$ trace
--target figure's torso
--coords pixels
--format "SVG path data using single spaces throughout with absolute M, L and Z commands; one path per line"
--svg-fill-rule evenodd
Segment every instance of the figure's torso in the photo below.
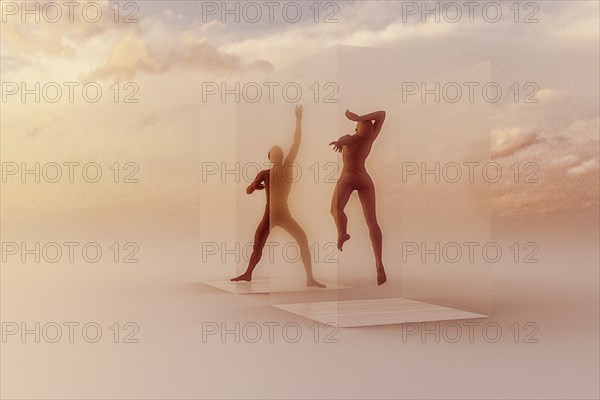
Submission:
M 264 182 L 267 196 L 267 209 L 270 210 L 271 215 L 278 214 L 289 214 L 288 198 L 291 189 L 293 168 L 279 165 L 271 167 L 269 170 L 265 170 Z
M 342 154 L 343 164 L 343 171 L 359 173 L 365 172 L 366 174 L 365 162 L 372 148 L 373 140 L 356 135 L 353 135 L 351 140 L 343 148 Z

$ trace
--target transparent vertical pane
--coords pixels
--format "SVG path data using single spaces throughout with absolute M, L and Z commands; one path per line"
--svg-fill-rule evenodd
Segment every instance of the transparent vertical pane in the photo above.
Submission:
M 490 162 L 490 124 L 493 108 L 490 102 L 469 100 L 468 82 L 479 82 L 479 88 L 491 80 L 491 64 L 485 61 L 474 65 L 462 65 L 458 62 L 441 65 L 433 62 L 425 50 L 418 58 L 402 51 L 343 46 L 336 46 L 301 63 L 290 70 L 309 81 L 335 82 L 337 104 L 314 104 L 320 111 L 306 110 L 304 120 L 317 122 L 316 132 L 324 132 L 322 127 L 329 126 L 334 130 L 324 131 L 330 136 L 314 142 L 308 128 L 302 152 L 314 157 L 308 163 L 334 164 L 336 172 L 332 183 L 318 182 L 310 192 L 320 196 L 301 195 L 302 183 L 296 186 L 297 200 L 306 202 L 300 209 L 317 209 L 308 224 L 315 227 L 317 238 L 335 243 L 337 235 L 333 219 L 329 214 L 332 192 L 342 167 L 341 156 L 330 149 L 324 151 L 326 143 L 346 134 L 354 134 L 355 124 L 344 117 L 347 108 L 361 115 L 379 110 L 387 111 L 387 118 L 380 134 L 374 143 L 366 166 L 375 184 L 378 221 L 383 235 L 383 259 L 388 281 L 379 287 L 370 235 L 358 195 L 354 191 L 345 209 L 351 238 L 344 246 L 344 251 L 336 253 L 337 283 L 341 288 L 335 292 L 334 301 L 404 298 L 485 314 L 491 310 L 490 298 L 489 264 L 470 260 L 468 251 L 480 251 L 491 239 L 489 183 L 481 177 L 481 170 Z M 271 293 L 271 304 L 282 304 L 326 301 L 327 296 L 312 291 L 307 294 Z M 434 92 L 422 98 L 420 92 L 410 95 L 414 87 Z M 290 110 L 272 113 L 274 120 L 290 112 L 291 106 L 283 104 Z M 434 171 L 422 176 L 421 169 Z M 472 169 L 477 175 L 472 179 L 469 174 Z M 340 312 L 338 322 L 345 317 Z M 429 255 L 431 248 L 437 253 Z

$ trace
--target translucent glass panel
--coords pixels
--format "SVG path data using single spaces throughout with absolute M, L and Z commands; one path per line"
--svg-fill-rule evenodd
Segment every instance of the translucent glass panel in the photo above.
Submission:
M 342 286 L 335 295 L 336 301 L 404 297 L 481 313 L 490 312 L 489 264 L 481 259 L 482 248 L 490 242 L 489 179 L 482 178 L 482 171 L 493 178 L 494 167 L 490 166 L 489 125 L 493 103 L 481 99 L 482 87 L 490 82 L 491 66 L 485 60 L 475 65 L 461 65 L 459 61 L 445 65 L 433 63 L 427 54 L 408 54 L 400 51 L 338 46 L 318 54 L 289 70 L 289 79 L 301 82 L 334 82 L 336 90 L 334 104 L 313 104 L 305 110 L 306 128 L 302 150 L 305 164 L 333 165 L 332 182 L 310 182 L 298 182 L 295 188 L 294 204 L 321 241 L 334 242 L 337 238 L 334 222 L 329 212 L 332 193 L 343 166 L 341 156 L 326 147 L 327 143 L 345 134 L 353 134 L 355 124 L 344 117 L 347 108 L 360 115 L 385 109 L 387 117 L 380 135 L 373 144 L 366 166 L 375 184 L 378 220 L 383 234 L 383 260 L 389 281 L 378 287 L 372 244 L 360 201 L 355 191 L 345 209 L 351 239 L 345 243 L 343 252 L 336 252 L 337 263 L 326 267 L 337 267 L 337 284 Z M 323 301 L 316 291 L 305 293 L 271 293 L 271 304 Z M 275 107 L 287 109 L 272 113 L 272 121 L 285 116 L 286 123 L 275 134 L 290 138 L 292 123 L 292 106 L 282 103 Z M 493 257 L 493 247 L 484 249 Z M 492 97 L 494 87 L 486 88 Z M 475 98 L 468 97 L 472 88 Z

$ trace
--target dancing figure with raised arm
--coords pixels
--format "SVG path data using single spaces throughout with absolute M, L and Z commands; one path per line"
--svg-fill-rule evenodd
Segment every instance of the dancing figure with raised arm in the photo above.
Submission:
M 230 280 L 233 281 L 251 281 L 253 272 L 261 257 L 267 239 L 272 228 L 279 226 L 289 233 L 299 245 L 301 258 L 306 272 L 306 286 L 324 288 L 325 286 L 314 278 L 312 271 L 311 258 L 307 237 L 304 231 L 291 215 L 288 204 L 288 199 L 293 179 L 290 175 L 292 170 L 291 165 L 297 156 L 301 140 L 302 132 L 301 125 L 303 109 L 302 105 L 297 105 L 295 109 L 296 122 L 293 143 L 286 158 L 280 146 L 275 146 L 270 149 L 268 155 L 271 165 L 269 169 L 260 171 L 253 182 L 246 188 L 246 193 L 250 194 L 257 190 L 266 189 L 266 204 L 264 213 L 255 234 L 252 254 L 246 271 L 241 275 Z
M 335 151 L 342 153 L 343 167 L 341 174 L 334 191 L 331 206 L 331 210 L 338 232 L 337 247 L 342 252 L 344 243 L 351 238 L 347 231 L 347 218 L 344 209 L 353 191 L 357 190 L 368 227 L 376 262 L 377 280 L 378 285 L 385 283 L 387 278 L 382 260 L 382 233 L 376 218 L 376 201 L 374 184 L 365 167 L 365 162 L 370 152 L 374 141 L 381 131 L 386 115 L 385 111 L 379 111 L 360 116 L 346 109 L 345 115 L 350 120 L 356 122 L 355 134 L 342 136 L 337 140 L 330 143 Z

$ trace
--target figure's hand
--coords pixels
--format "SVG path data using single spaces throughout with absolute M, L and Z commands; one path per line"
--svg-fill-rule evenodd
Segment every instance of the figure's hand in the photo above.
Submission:
M 338 141 L 334 141 L 329 144 L 331 147 L 331 145 L 335 146 L 333 148 L 334 151 L 341 152 L 342 150 L 343 144 L 342 144 Z
M 247 187 L 246 192 L 247 194 L 251 194 L 256 190 L 261 190 L 265 188 L 265 187 L 263 183 L 260 183 L 257 185 L 252 184 Z
M 352 112 L 347 109 L 345 113 L 345 115 L 348 119 L 352 121 L 357 122 L 359 121 L 359 116 L 356 114 Z
M 295 115 L 298 120 L 302 119 L 303 106 L 301 104 L 297 104 L 295 108 Z

